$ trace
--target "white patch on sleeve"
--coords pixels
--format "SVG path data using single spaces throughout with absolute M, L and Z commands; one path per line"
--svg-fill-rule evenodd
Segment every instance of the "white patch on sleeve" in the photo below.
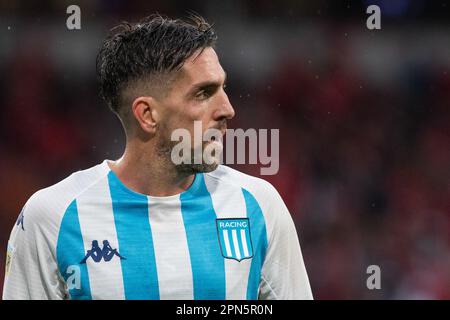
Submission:
M 7 250 L 6 263 L 5 277 L 8 276 L 12 262 L 13 257 L 15 252 L 15 248 L 12 245 L 12 244 L 8 242 Z

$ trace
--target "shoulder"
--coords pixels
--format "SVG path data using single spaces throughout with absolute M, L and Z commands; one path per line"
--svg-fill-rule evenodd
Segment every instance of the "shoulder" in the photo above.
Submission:
M 237 188 L 241 188 L 250 193 L 258 202 L 262 204 L 266 204 L 271 201 L 275 200 L 279 195 L 275 187 L 269 182 L 261 178 L 249 175 L 224 165 L 220 165 L 216 170 L 206 174 L 206 177 L 217 181 L 217 184 L 224 184 L 234 186 Z
M 221 190 L 235 190 L 239 189 L 240 192 L 244 192 L 248 197 L 251 197 L 260 209 L 266 226 L 269 239 L 273 238 L 274 234 L 286 227 L 292 228 L 293 223 L 289 211 L 280 195 L 274 186 L 269 182 L 263 179 L 246 174 L 221 164 L 216 170 L 205 174 L 206 183 L 210 185 L 208 189 L 213 192 L 221 192 Z M 231 195 L 229 198 L 232 199 Z
M 266 180 L 246 174 L 221 164 L 215 171 L 205 174 L 205 178 L 209 192 L 238 192 L 243 193 L 244 197 L 248 200 L 247 205 L 250 205 L 254 208 L 259 208 L 265 223 L 269 237 L 273 232 L 274 228 L 279 222 L 290 218 L 290 214 L 285 204 L 280 195 L 274 186 Z M 233 194 L 222 195 L 232 202 L 235 199 Z
M 104 162 L 88 169 L 78 171 L 73 173 L 69 176 L 57 183 L 44 189 L 39 190 L 32 195 L 26 203 L 22 211 L 24 216 L 24 224 L 35 227 L 37 226 L 44 227 L 44 229 L 50 228 L 50 230 L 57 227 L 67 208 L 74 199 L 91 185 L 106 175 L 109 170 L 108 163 Z

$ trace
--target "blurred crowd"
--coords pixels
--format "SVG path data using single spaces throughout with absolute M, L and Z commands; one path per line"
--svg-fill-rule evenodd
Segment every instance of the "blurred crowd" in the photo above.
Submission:
M 349 21 L 340 16 L 333 17 L 322 1 L 324 16 L 305 2 L 280 1 L 283 12 L 276 16 L 270 1 L 263 1 L 258 5 L 246 0 L 244 5 L 227 7 L 223 16 L 212 4 L 205 8 L 195 0 L 194 9 L 213 21 L 219 36 L 218 51 L 228 75 L 228 92 L 237 117 L 229 122 L 229 128 L 280 128 L 280 172 L 275 176 L 262 176 L 277 188 L 288 206 L 296 224 L 314 296 L 319 299 L 450 299 L 450 46 L 442 43 L 450 31 L 446 25 L 405 26 L 397 20 L 377 31 L 366 30 L 364 10 L 359 17 L 352 8 Z M 57 182 L 74 171 L 90 167 L 106 159 L 118 158 L 123 150 L 124 139 L 119 122 L 98 97 L 94 65 L 96 51 L 107 30 L 119 21 L 121 9 L 132 19 L 157 11 L 170 14 L 183 14 L 187 8 L 179 0 L 169 4 L 156 3 L 145 11 L 133 9 L 118 0 L 112 8 L 103 1 L 94 1 L 86 15 L 90 22 L 75 35 L 64 29 L 65 11 L 57 21 L 57 1 L 45 1 L 54 19 L 45 23 L 30 17 L 30 9 L 4 5 L 0 14 L 0 168 L 0 280 L 2 284 L 8 237 L 23 204 L 37 190 Z M 381 272 L 381 290 L 369 290 L 366 285 L 367 269 L 371 265 L 379 265 Z M 259 165 L 234 165 L 237 169 L 259 176 Z M 70 41 L 77 41 L 76 55 Z M 303 8 L 311 15 L 299 15 Z M 137 8 L 145 8 L 139 0 Z

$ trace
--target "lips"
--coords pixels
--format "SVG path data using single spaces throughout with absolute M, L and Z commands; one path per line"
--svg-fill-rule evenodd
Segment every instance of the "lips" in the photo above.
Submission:
M 219 131 L 220 131 L 221 136 L 222 138 L 225 134 L 227 129 L 226 128 L 226 123 L 225 125 L 214 127 L 208 128 L 205 132 L 209 131 L 210 130 L 214 130 L 212 129 Z M 213 135 L 210 139 L 210 141 L 216 141 L 216 137 L 214 136 Z M 221 140 L 223 139 L 219 139 Z M 220 142 L 222 141 L 218 141 Z
M 221 131 L 223 137 L 224 134 L 225 135 L 227 127 L 227 125 L 226 121 L 220 121 L 217 126 L 211 128 L 211 129 L 215 129 Z

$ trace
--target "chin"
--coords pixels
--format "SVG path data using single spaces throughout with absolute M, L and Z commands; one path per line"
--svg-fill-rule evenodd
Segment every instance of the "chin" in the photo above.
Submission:
M 211 164 L 201 163 L 203 164 L 185 164 L 177 165 L 176 167 L 178 171 L 186 174 L 205 173 L 211 172 L 217 169 L 219 165 L 219 162 L 215 162 Z
M 218 163 L 213 163 L 215 164 L 204 164 L 200 165 L 196 168 L 195 168 L 197 173 L 206 173 L 211 172 L 217 169 L 219 165 Z

